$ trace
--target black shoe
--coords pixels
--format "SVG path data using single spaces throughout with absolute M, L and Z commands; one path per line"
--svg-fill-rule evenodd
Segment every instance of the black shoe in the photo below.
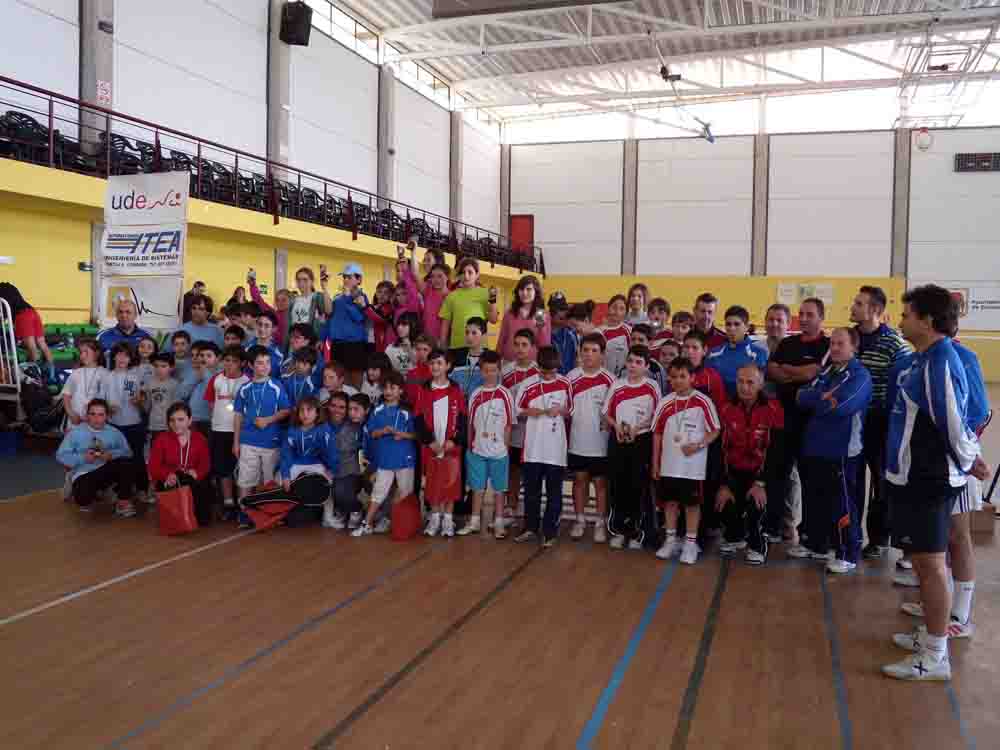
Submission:
M 880 559 L 884 556 L 884 551 L 882 547 L 876 544 L 868 544 L 863 550 L 863 558 L 871 560 Z

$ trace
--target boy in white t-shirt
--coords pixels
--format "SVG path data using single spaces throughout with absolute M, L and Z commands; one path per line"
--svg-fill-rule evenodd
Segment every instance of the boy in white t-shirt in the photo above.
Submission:
M 240 388 L 250 380 L 243 372 L 243 349 L 237 345 L 226 348 L 222 358 L 222 371 L 216 374 L 208 381 L 203 398 L 212 406 L 210 445 L 213 475 L 219 482 L 223 504 L 224 513 L 231 515 L 235 510 L 233 475 L 237 465 L 237 459 L 233 452 L 233 434 L 235 427 L 234 399 Z
M 652 474 L 657 480 L 657 495 L 666 515 L 666 539 L 656 554 L 659 559 L 669 559 L 680 553 L 680 562 L 694 565 L 700 553 L 697 541 L 702 501 L 702 485 L 706 477 L 708 446 L 719 437 L 721 431 L 719 418 L 712 400 L 693 388 L 694 364 L 685 357 L 679 357 L 670 364 L 669 375 L 673 392 L 662 400 L 653 421 Z M 677 536 L 677 526 L 681 505 L 685 507 L 686 537 L 682 545 Z
M 602 409 L 609 391 L 614 383 L 614 377 L 602 367 L 606 343 L 603 335 L 592 333 L 581 338 L 579 359 L 581 366 L 571 371 L 567 377 L 571 385 L 574 415 L 571 422 L 567 461 L 569 470 L 574 472 L 573 495 L 576 518 L 571 530 L 571 539 L 578 540 L 585 536 L 586 526 L 584 511 L 589 494 L 590 484 L 594 483 L 597 509 L 600 518 L 594 525 L 594 540 L 597 544 L 607 542 L 606 526 L 608 475 L 608 429 L 602 415 Z
M 525 529 L 514 541 L 519 542 L 533 541 L 538 537 L 541 508 L 542 481 L 546 487 L 546 507 L 542 526 L 543 546 L 547 548 L 555 544 L 562 507 L 562 487 L 567 459 L 567 437 L 566 418 L 573 415 L 573 400 L 569 380 L 558 374 L 560 356 L 556 347 L 546 346 L 538 350 L 539 374 L 522 383 L 516 403 L 518 415 L 527 417 L 522 455 L 525 486 Z
M 484 350 L 479 358 L 478 365 L 484 383 L 473 391 L 468 402 L 468 448 L 465 456 L 467 484 L 473 491 L 472 514 L 468 523 L 457 533 L 463 536 L 481 531 L 480 517 L 487 484 L 491 485 L 494 496 L 494 534 L 497 539 L 505 538 L 503 511 L 503 497 L 508 487 L 509 458 L 508 449 L 515 412 L 513 398 L 509 391 L 499 384 L 501 357 L 496 351 Z
M 503 368 L 500 383 L 511 393 L 516 406 L 522 384 L 539 373 L 538 367 L 533 359 L 534 347 L 534 335 L 532 329 L 523 329 L 514 336 L 513 342 L 515 354 L 515 362 Z M 521 470 L 526 418 L 518 418 L 512 427 L 509 452 L 510 464 L 507 503 L 508 508 L 515 509 L 518 504 L 521 486 Z

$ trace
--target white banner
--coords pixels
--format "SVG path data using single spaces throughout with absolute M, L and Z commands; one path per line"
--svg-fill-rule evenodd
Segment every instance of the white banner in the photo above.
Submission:
M 976 281 L 961 282 L 957 281 L 941 282 L 944 287 L 948 288 L 960 303 L 960 337 L 962 331 L 1000 331 L 1000 282 Z
M 178 302 L 182 295 L 183 277 L 179 276 L 165 277 L 105 277 L 101 284 L 99 302 L 99 318 L 103 326 L 112 326 L 116 324 L 115 307 L 120 300 L 129 300 L 134 302 L 138 311 L 140 326 L 147 329 L 162 330 L 172 330 L 179 327 Z
M 166 173 L 113 176 L 108 179 L 105 203 L 105 226 L 100 249 L 101 274 L 111 276 L 134 276 L 139 275 L 160 276 L 183 275 L 186 240 L 187 210 L 190 177 L 187 172 L 170 172 Z

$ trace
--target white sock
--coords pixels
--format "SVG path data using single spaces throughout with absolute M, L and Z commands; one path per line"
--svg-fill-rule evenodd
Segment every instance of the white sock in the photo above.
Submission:
M 943 659 L 947 658 L 947 635 L 941 636 L 935 636 L 929 633 L 924 638 L 925 651 L 937 659 Z
M 432 514 L 432 519 L 438 523 L 440 523 L 442 514 L 438 511 L 434 511 Z
M 453 513 L 449 513 L 445 512 L 447 513 L 443 513 L 443 520 L 448 523 L 452 522 L 453 520 Z
M 975 581 L 955 581 L 955 585 L 951 615 L 957 619 L 963 624 L 969 621 L 971 614 L 971 610 L 975 587 Z
M 586 522 L 585 515 L 583 512 L 577 514 L 577 521 L 580 523 L 584 523 Z
M 697 539 L 697 534 L 693 535 L 688 533 L 687 535 L 686 533 L 686 542 L 695 543 L 696 543 Z
M 669 540 L 673 538 L 676 538 L 677 534 L 677 533 L 676 529 L 667 529 L 666 532 L 666 539 Z

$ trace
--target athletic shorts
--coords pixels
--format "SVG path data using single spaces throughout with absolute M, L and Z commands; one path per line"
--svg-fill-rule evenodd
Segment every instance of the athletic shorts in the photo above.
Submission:
M 280 457 L 280 452 L 278 448 L 263 448 L 247 445 L 241 445 L 238 466 L 238 476 L 237 483 L 240 488 L 250 489 L 267 482 L 274 480 Z
M 974 512 L 982 510 L 983 506 L 983 492 L 982 483 L 977 479 L 970 475 L 966 485 L 959 493 L 955 499 L 952 510 L 952 515 Z
M 567 471 L 585 473 L 594 478 L 604 477 L 608 475 L 608 460 L 607 456 L 584 456 L 572 453 L 567 453 Z
M 332 354 L 334 362 L 341 365 L 346 371 L 361 371 L 366 369 L 368 358 L 368 346 L 367 342 L 356 342 L 332 341 Z
M 676 502 L 685 507 L 696 507 L 702 505 L 702 481 L 685 478 L 661 477 L 657 482 L 657 498 L 660 505 Z
M 948 546 L 952 510 L 956 500 L 955 492 L 946 492 L 934 491 L 934 494 L 928 494 L 927 490 L 895 485 L 887 483 L 890 512 L 891 526 L 895 543 L 907 553 L 917 554 L 944 553 Z
M 508 450 L 509 463 L 513 466 L 522 466 L 522 459 L 523 447 L 510 446 Z
M 482 491 L 486 489 L 488 483 L 495 492 L 506 492 L 508 488 L 509 456 L 497 457 L 484 457 L 467 450 L 466 459 L 467 484 L 469 488 L 475 491 Z
M 210 441 L 212 468 L 213 476 L 223 479 L 231 479 L 236 469 L 238 461 L 233 452 L 233 432 L 212 431 Z

